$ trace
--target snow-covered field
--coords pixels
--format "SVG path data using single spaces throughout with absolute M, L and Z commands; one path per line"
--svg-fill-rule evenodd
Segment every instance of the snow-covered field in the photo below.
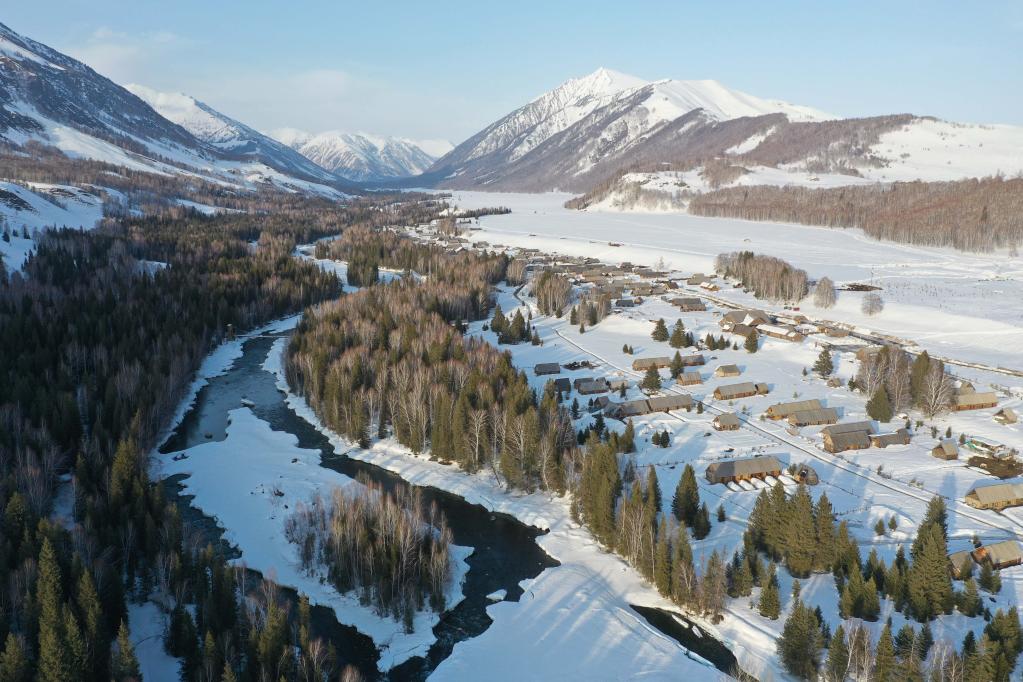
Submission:
M 829 276 L 839 285 L 852 282 L 880 285 L 886 305 L 882 313 L 869 318 L 860 311 L 862 293 L 840 292 L 837 306 L 829 310 L 816 309 L 809 298 L 801 302 L 802 312 L 811 317 L 840 321 L 913 340 L 930 352 L 957 359 L 1023 370 L 1023 260 L 1004 253 L 976 254 L 876 241 L 856 229 L 836 229 L 676 214 L 655 214 L 631 212 L 576 211 L 563 208 L 567 193 L 521 194 L 454 191 L 454 202 L 463 209 L 502 205 L 512 208 L 512 214 L 480 218 L 481 230 L 471 234 L 470 239 L 565 254 L 591 256 L 613 263 L 624 261 L 653 266 L 662 260 L 671 270 L 711 273 L 716 254 L 744 249 L 780 257 L 807 271 L 811 278 Z M 744 305 L 768 309 L 773 307 L 737 290 L 726 289 L 715 294 Z

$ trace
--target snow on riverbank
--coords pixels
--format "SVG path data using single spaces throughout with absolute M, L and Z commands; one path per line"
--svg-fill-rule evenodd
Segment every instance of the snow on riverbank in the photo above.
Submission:
M 549 252 L 595 257 L 614 264 L 623 261 L 653 266 L 661 259 L 672 270 L 711 273 L 716 254 L 747 249 L 785 259 L 815 278 L 829 276 L 839 285 L 852 282 L 871 283 L 881 287 L 886 306 L 882 313 L 869 318 L 859 310 L 863 293 L 840 292 L 836 309 L 817 309 L 809 298 L 800 303 L 806 315 L 850 323 L 860 327 L 915 340 L 922 348 L 953 358 L 1023 369 L 1023 260 L 1005 253 L 977 254 L 873 240 L 857 229 L 841 229 L 674 214 L 623 212 L 576 211 L 563 208 L 567 194 L 515 194 L 456 191 L 452 199 L 462 210 L 502 204 L 513 209 L 511 214 L 480 217 L 481 230 L 472 232 L 469 239 L 518 247 L 534 247 Z M 725 289 L 714 294 L 743 305 L 768 306 L 737 289 Z
M 130 640 L 133 645 L 143 679 L 147 682 L 176 682 L 181 679 L 179 671 L 182 661 L 166 653 L 163 643 L 163 637 L 168 625 L 168 616 L 162 612 L 158 605 L 150 601 L 140 603 L 128 602 L 128 623 Z
M 241 551 L 240 562 L 283 585 L 293 587 L 309 596 L 311 602 L 332 608 L 341 623 L 351 625 L 372 638 L 382 650 L 380 665 L 384 671 L 413 656 L 424 654 L 435 639 L 432 630 L 440 615 L 429 610 L 416 613 L 413 633 L 406 634 L 400 621 L 377 615 L 371 607 L 361 605 L 357 592 L 341 594 L 318 573 L 310 574 L 302 565 L 294 545 L 284 538 L 284 523 L 299 502 L 308 502 L 315 494 L 326 495 L 334 488 L 362 488 L 361 484 L 320 464 L 320 450 L 298 448 L 296 435 L 274 430 L 248 408 L 232 409 L 225 441 L 203 443 L 184 451 L 186 458 L 175 460 L 170 452 L 159 463 L 160 476 L 185 475 L 182 494 L 195 496 L 190 504 L 215 519 L 224 530 L 225 539 Z M 453 545 L 452 588 L 446 600 L 450 609 L 463 599 L 461 587 L 469 567 L 465 561 L 472 549 Z
M 225 538 L 242 552 L 239 562 L 282 584 L 308 594 L 311 602 L 333 608 L 340 623 L 351 625 L 374 640 L 381 649 L 380 668 L 385 670 L 417 655 L 425 654 L 435 639 L 432 630 L 440 615 L 421 611 L 414 620 L 414 633 L 404 634 L 402 623 L 375 614 L 371 608 L 360 605 L 356 595 L 339 595 L 333 587 L 302 571 L 292 546 L 283 536 L 284 518 L 297 501 L 307 501 L 314 493 L 327 494 L 333 486 L 360 486 L 350 478 L 320 465 L 320 451 L 297 448 L 297 437 L 272 430 L 267 422 L 259 419 L 247 408 L 232 410 L 225 441 L 205 443 L 187 450 L 188 458 L 174 461 L 175 453 L 161 454 L 155 447 L 150 456 L 154 480 L 181 473 L 189 476 L 183 480 L 184 493 L 195 496 L 191 504 L 213 518 L 225 529 Z M 225 374 L 242 354 L 245 335 L 219 345 L 204 360 L 175 415 L 158 442 L 165 442 L 194 404 L 200 389 L 212 378 Z M 453 546 L 453 587 L 448 597 L 448 609 L 463 600 L 461 587 L 468 570 L 467 558 L 472 548 Z M 254 330 L 249 335 L 288 331 L 296 326 L 302 315 L 292 315 Z M 284 339 L 275 342 L 274 348 L 283 347 Z M 275 489 L 284 493 L 283 498 L 274 494 Z M 232 479 L 225 485 L 225 475 Z
M 475 679 L 486 669 L 488 679 L 621 679 L 676 680 L 690 673 L 700 680 L 727 679 L 715 669 L 692 658 L 675 642 L 655 630 L 628 606 L 634 604 L 675 608 L 620 559 L 602 550 L 587 531 L 571 521 L 567 499 L 539 494 L 525 495 L 507 491 L 487 476 L 469 475 L 452 466 L 443 465 L 415 455 L 392 440 L 380 441 L 365 451 L 354 447 L 324 427 L 304 399 L 289 392 L 281 366 L 285 340 L 275 342 L 264 368 L 277 374 L 277 386 L 287 393 L 289 407 L 324 433 L 338 451 L 396 473 L 410 483 L 446 490 L 493 511 L 510 514 L 522 522 L 550 531 L 536 540 L 562 566 L 543 571 L 537 578 L 523 583 L 524 594 L 518 602 L 499 601 L 487 609 L 494 622 L 481 636 L 460 642 L 434 672 L 430 679 Z M 746 660 L 742 648 L 734 650 L 741 664 L 757 671 L 774 664 L 764 660 Z

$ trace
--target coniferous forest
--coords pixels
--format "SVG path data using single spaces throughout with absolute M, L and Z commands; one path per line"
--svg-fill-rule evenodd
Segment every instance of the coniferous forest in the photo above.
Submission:
M 197 542 L 163 492 L 148 476 L 148 455 L 206 354 L 232 331 L 240 333 L 338 294 L 338 278 L 292 256 L 295 245 L 378 220 L 412 220 L 421 203 L 389 204 L 383 211 L 359 200 L 342 209 L 280 198 L 291 207 L 269 215 L 233 213 L 212 217 L 172 212 L 144 218 L 125 218 L 90 232 L 64 230 L 42 234 L 24 270 L 0 279 L 0 474 L 0 680 L 117 680 L 139 677 L 125 625 L 128 600 L 150 596 L 172 612 L 166 650 L 184 659 L 185 679 L 305 679 L 305 670 L 330 670 L 329 648 L 310 635 L 308 603 L 291 609 L 273 584 L 255 585 L 240 570 L 228 566 L 219 551 Z M 49 516 L 60 474 L 73 476 L 74 524 L 66 527 Z

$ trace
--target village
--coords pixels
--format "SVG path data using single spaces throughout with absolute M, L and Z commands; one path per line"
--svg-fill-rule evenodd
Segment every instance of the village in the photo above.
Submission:
M 949 364 L 947 407 L 929 418 L 916 409 L 901 411 L 884 422 L 868 416 L 867 395 L 851 388 L 861 366 L 889 345 L 919 357 L 919 348 L 896 345 L 895 340 L 856 332 L 840 322 L 812 319 L 800 313 L 797 302 L 783 306 L 764 300 L 755 309 L 728 299 L 741 285 L 717 274 L 684 272 L 506 246 L 472 238 L 467 220 L 461 233 L 438 235 L 430 225 L 409 230 L 410 236 L 459 250 L 502 251 L 525 264 L 526 284 L 498 287 L 497 303 L 507 318 L 520 311 L 534 332 L 533 343 L 503 344 L 540 394 L 551 381 L 563 404 L 571 405 L 576 429 L 584 432 L 598 423 L 619 432 L 631 424 L 638 445 L 625 467 L 640 475 L 652 466 L 662 491 L 674 491 L 686 464 L 697 470 L 701 498 L 721 518 L 706 538 L 694 542 L 694 552 L 703 557 L 716 550 L 728 557 L 742 548 L 742 537 L 759 492 L 781 484 L 789 494 L 804 484 L 816 500 L 825 491 L 838 519 L 846 522 L 861 551 L 889 562 L 909 546 L 932 498 L 938 495 L 948 508 L 948 570 L 962 590 L 962 580 L 981 568 L 1000 572 L 1001 591 L 987 596 L 989 611 L 1015 606 L 1023 577 L 1023 487 L 1018 454 L 1023 445 L 1017 414 L 1022 401 L 1021 380 L 1006 373 Z M 758 615 L 754 600 L 736 599 L 717 629 L 726 640 L 751 642 L 780 626 Z M 571 307 L 560 316 L 542 315 L 529 285 L 543 271 L 563 276 L 572 284 Z M 814 576 L 801 585 L 802 600 L 832 614 L 839 597 L 830 576 Z M 933 623 L 934 635 L 958 643 L 968 630 L 980 637 L 985 621 L 955 613 Z M 468 325 L 468 331 L 498 346 L 498 336 L 484 321 Z M 896 628 L 907 619 L 886 602 L 873 634 L 888 617 Z M 598 321 L 575 313 L 587 305 L 602 308 Z M 689 335 L 681 345 L 657 329 Z M 830 359 L 825 373 L 815 366 L 824 355 Z

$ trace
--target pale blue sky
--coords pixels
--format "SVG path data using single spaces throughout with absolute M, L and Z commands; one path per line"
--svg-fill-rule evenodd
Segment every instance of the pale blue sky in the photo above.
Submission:
M 962 121 L 1023 124 L 1023 0 L 991 2 L 601 2 L 357 2 L 254 2 L 118 0 L 23 0 L 5 3 L 0 20 L 19 32 L 82 59 L 115 81 L 189 93 L 259 129 L 289 126 L 318 131 L 332 128 L 457 141 L 560 82 L 603 66 L 646 78 L 715 79 L 730 87 L 768 98 L 783 99 L 845 116 L 909 112 Z

